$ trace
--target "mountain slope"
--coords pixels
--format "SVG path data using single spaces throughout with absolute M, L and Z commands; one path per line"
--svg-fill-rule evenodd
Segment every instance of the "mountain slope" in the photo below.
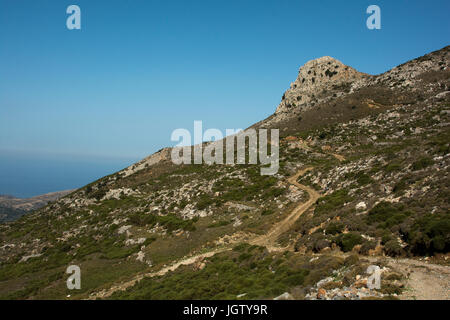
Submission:
M 315 297 L 320 280 L 336 275 L 325 290 L 337 290 L 334 297 L 340 297 L 340 288 L 354 288 L 351 298 L 378 297 L 400 293 L 407 277 L 393 265 L 377 257 L 375 263 L 386 267 L 382 290 L 366 293 L 355 280 L 356 274 L 363 278 L 370 256 L 384 255 L 395 256 L 435 255 L 435 262 L 447 261 L 442 257 L 449 252 L 449 184 L 450 48 L 446 47 L 377 76 L 364 75 L 328 57 L 310 62 L 300 69 L 299 76 L 284 96 L 274 115 L 254 125 L 255 128 L 280 128 L 280 170 L 275 176 L 260 176 L 259 165 L 174 165 L 170 160 L 170 148 L 164 149 L 132 166 L 95 182 L 15 222 L 0 226 L 0 296 L 8 298 L 62 298 L 69 294 L 74 298 L 103 297 L 99 292 L 106 292 L 143 274 L 156 275 L 134 283 L 126 292 L 114 292 L 114 298 L 234 298 L 246 292 L 246 298 L 273 298 L 288 290 L 295 298 Z M 70 264 L 80 265 L 83 274 L 81 291 L 70 291 L 65 288 L 65 268 Z M 288 180 L 298 171 L 310 167 L 297 181 Z M 302 206 L 306 209 L 291 221 L 286 218 Z M 311 202 L 312 188 L 322 197 Z M 180 267 L 162 275 L 159 270 L 172 270 L 171 266 Z M 186 266 L 179 261 L 196 261 Z

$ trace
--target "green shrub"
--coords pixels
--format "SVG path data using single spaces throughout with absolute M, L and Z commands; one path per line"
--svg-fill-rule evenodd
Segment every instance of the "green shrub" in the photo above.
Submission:
M 361 173 L 357 175 L 357 181 L 360 186 L 366 185 L 372 182 L 373 181 L 370 176 L 364 173 Z
M 232 222 L 230 221 L 222 220 L 217 222 L 216 222 L 209 225 L 208 224 L 208 228 L 214 228 L 228 225 Z
M 361 247 L 360 252 L 361 254 L 365 255 L 369 254 L 369 251 L 375 249 L 377 244 L 375 241 L 364 241 Z
M 103 254 L 102 253 L 101 258 L 108 259 L 118 259 L 125 258 L 134 253 L 138 251 L 139 251 L 139 246 L 128 247 L 124 247 L 115 246 L 108 248 L 107 248 Z
M 261 213 L 262 216 L 270 215 L 274 213 L 274 210 L 270 209 L 264 209 Z
M 202 210 L 206 209 L 206 208 L 215 203 L 215 202 L 214 198 L 209 195 L 203 194 L 198 200 L 196 206 L 197 209 Z
M 354 254 L 350 254 L 344 261 L 344 265 L 348 267 L 355 265 L 359 262 L 359 258 L 358 255 Z
M 360 234 L 355 233 L 353 232 L 349 232 L 351 233 L 342 234 L 338 237 L 336 242 L 339 247 L 340 247 L 342 251 L 347 252 L 352 250 L 354 246 L 362 243 L 363 239 Z
M 398 241 L 393 239 L 394 240 L 389 240 L 384 246 L 384 250 L 387 255 L 395 257 L 400 255 L 403 253 L 403 249 L 402 248 L 399 244 Z
M 392 236 L 391 234 L 387 232 L 388 233 L 384 233 L 382 237 L 381 242 L 382 244 L 386 244 L 388 241 L 392 240 Z
M 193 231 L 196 229 L 194 225 L 194 221 L 192 220 L 184 220 L 180 218 L 173 214 L 169 214 L 165 216 L 158 216 L 158 217 L 157 221 L 163 226 L 170 232 L 175 230 L 182 229 L 186 231 Z
M 401 204 L 394 204 L 387 202 L 380 202 L 373 208 L 369 212 L 367 218 L 367 223 L 372 224 L 377 223 L 381 229 L 386 229 L 399 224 L 405 220 L 411 213 L 405 210 L 404 206 Z
M 198 221 L 193 219 L 191 220 L 185 220 L 178 217 L 174 214 L 168 214 L 164 216 L 159 216 L 152 214 L 148 213 L 139 213 L 135 213 L 129 216 L 129 222 L 134 225 L 142 227 L 143 226 L 153 226 L 158 223 L 166 228 L 170 232 L 178 229 L 182 229 L 187 231 L 191 231 L 195 230 L 194 222 Z
M 433 160 L 429 157 L 424 157 L 420 159 L 412 164 L 412 170 L 415 171 L 423 169 L 433 164 Z
M 390 172 L 399 171 L 402 169 L 402 165 L 396 162 L 392 162 L 387 165 L 386 164 L 385 170 L 386 172 Z
M 326 235 L 327 234 L 331 234 L 334 235 L 342 232 L 344 228 L 344 225 L 340 222 L 332 222 L 330 223 L 329 223 L 325 230 Z
M 301 270 L 297 272 L 288 276 L 282 280 L 283 284 L 284 284 L 288 286 L 299 286 L 303 284 L 306 276 L 309 274 L 309 270 Z
M 324 197 L 319 198 L 317 201 L 317 206 L 314 213 L 319 214 L 326 213 L 334 210 L 342 206 L 346 203 L 351 201 L 352 199 L 353 198 L 348 195 L 348 191 L 346 189 L 343 189 L 336 191 L 331 194 Z
M 447 215 L 436 215 L 428 214 L 416 220 L 410 230 L 407 230 L 405 236 L 412 252 L 420 255 L 431 254 L 442 252 L 448 252 L 450 249 L 450 217 Z
M 154 242 L 154 240 L 155 242 L 157 238 L 154 236 L 150 236 L 152 237 L 147 238 L 143 244 L 143 245 L 147 246 Z
M 148 225 L 152 225 L 156 224 L 157 220 L 157 219 L 156 215 L 152 214 L 147 214 L 140 212 L 142 213 L 135 213 L 129 216 L 129 222 L 134 225 L 140 227 Z
M 402 293 L 402 289 L 401 288 L 390 283 L 384 283 L 382 280 L 380 291 L 381 292 L 384 294 L 392 295 L 394 294 L 398 295 Z
M 252 254 L 246 252 L 242 253 L 238 258 L 238 261 L 241 262 L 245 260 L 247 260 L 252 257 Z
M 241 251 L 245 250 L 249 247 L 251 246 L 247 243 L 241 243 L 239 244 L 234 247 L 233 246 L 233 251 Z
M 312 250 L 317 253 L 326 248 L 330 247 L 330 241 L 324 238 L 321 238 L 315 241 L 314 242 Z
M 178 207 L 181 209 L 184 209 L 188 203 L 189 202 L 185 199 L 183 199 L 178 203 Z
M 106 189 L 101 188 L 97 190 L 93 192 L 92 193 L 92 188 L 90 194 L 88 194 L 89 197 L 94 198 L 98 201 L 100 201 L 106 194 Z
M 285 189 L 283 188 L 271 187 L 271 188 L 264 192 L 262 196 L 262 199 L 270 199 L 275 198 L 281 195 L 285 192 Z

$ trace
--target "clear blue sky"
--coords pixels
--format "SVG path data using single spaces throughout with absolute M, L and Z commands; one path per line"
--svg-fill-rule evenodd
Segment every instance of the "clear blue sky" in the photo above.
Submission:
M 325 55 L 332 56 L 361 71 L 373 74 L 381 73 L 403 62 L 450 44 L 450 2 L 446 0 L 415 1 L 409 0 L 297 1 L 211 0 L 206 1 L 96 0 L 0 0 L 0 154 L 19 154 L 68 157 L 121 159 L 120 165 L 143 157 L 171 144 L 170 135 L 175 128 L 192 128 L 194 120 L 202 120 L 206 128 L 244 128 L 270 115 L 275 110 L 283 93 L 297 76 L 298 68 L 307 61 Z M 71 3 L 80 6 L 82 15 L 82 30 L 69 31 L 66 27 L 66 9 Z M 382 15 L 382 29 L 374 31 L 366 29 L 366 8 L 372 4 L 380 5 Z

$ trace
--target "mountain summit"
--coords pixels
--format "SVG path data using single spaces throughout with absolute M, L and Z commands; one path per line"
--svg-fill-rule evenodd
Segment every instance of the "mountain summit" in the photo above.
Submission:
M 320 102 L 320 96 L 322 92 L 331 91 L 344 85 L 369 76 L 343 64 L 339 60 L 326 56 L 314 60 L 308 61 L 305 65 L 300 68 L 297 79 L 291 84 L 289 89 L 284 94 L 281 102 L 276 110 L 276 114 L 287 112 L 298 112 L 304 110 L 308 107 L 312 107 L 316 104 Z

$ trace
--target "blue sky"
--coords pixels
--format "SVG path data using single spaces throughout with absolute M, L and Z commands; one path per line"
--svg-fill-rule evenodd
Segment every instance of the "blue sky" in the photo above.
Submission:
M 79 158 L 90 159 L 118 159 L 121 166 L 150 154 L 165 146 L 172 145 L 170 134 L 176 128 L 192 129 L 194 120 L 203 120 L 203 128 L 244 128 L 270 115 L 279 103 L 283 93 L 297 76 L 298 68 L 309 60 L 326 55 L 332 56 L 361 71 L 373 74 L 381 73 L 401 63 L 449 44 L 450 26 L 450 2 L 446 0 L 414 1 L 409 0 L 385 1 L 376 0 L 334 1 L 297 1 L 211 0 L 207 1 L 95 0 L 0 0 L 0 155 Z M 366 8 L 373 3 L 381 6 L 382 30 L 366 29 Z M 66 9 L 71 3 L 81 7 L 82 30 L 66 29 Z

